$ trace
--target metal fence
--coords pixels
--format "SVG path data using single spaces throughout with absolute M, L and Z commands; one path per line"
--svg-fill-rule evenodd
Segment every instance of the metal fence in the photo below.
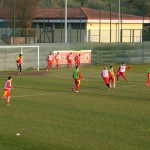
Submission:
M 39 58 L 39 67 L 42 68 L 46 68 L 47 64 L 46 59 L 48 54 L 51 52 L 59 50 L 59 51 L 63 50 L 67 51 L 72 50 L 92 50 L 92 62 L 90 62 L 94 65 L 104 65 L 109 64 L 107 65 L 116 64 L 122 64 L 120 63 L 124 62 L 127 64 L 145 64 L 150 63 L 150 42 L 142 42 L 138 43 L 109 43 L 105 44 L 95 43 L 67 43 L 69 44 L 61 43 L 50 43 L 52 44 L 46 43 L 38 43 L 39 49 L 40 49 Z M 0 59 L 1 65 L 0 70 L 8 70 L 13 69 L 11 70 L 16 70 L 16 58 L 20 52 L 20 50 L 12 48 L 11 44 L 8 49 L 4 49 L 1 45 L 0 52 Z M 37 67 L 37 50 L 32 50 L 25 48 L 24 58 L 24 62 L 23 69 L 27 69 L 31 68 L 36 69 Z M 66 65 L 62 65 L 61 67 L 66 67 Z M 38 45 L 36 44 L 31 44 L 34 45 Z M 55 65 L 52 66 L 55 67 Z
M 70 43 L 91 42 L 104 43 L 127 42 L 132 43 L 137 42 L 150 41 L 150 30 L 147 29 L 147 30 L 125 29 L 120 30 L 120 34 L 119 36 L 117 32 L 116 34 L 116 30 L 87 30 L 89 31 L 82 29 L 68 29 L 67 32 L 67 42 Z M 0 45 L 5 45 L 24 44 L 44 43 L 64 43 L 65 41 L 65 31 L 64 29 L 60 29 L 50 30 L 48 28 L 44 29 L 29 29 L 31 30 L 25 29 L 16 29 L 15 31 L 15 35 L 14 37 L 13 29 L 9 28 L 0 28 Z

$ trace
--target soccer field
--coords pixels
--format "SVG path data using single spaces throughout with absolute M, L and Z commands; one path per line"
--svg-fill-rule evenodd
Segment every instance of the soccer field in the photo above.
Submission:
M 127 71 L 126 74 L 129 81 L 127 84 L 121 77 L 119 83 L 116 83 L 116 90 L 112 89 L 108 92 L 101 75 L 104 66 L 85 66 L 80 68 L 85 80 L 81 82 L 79 93 L 72 92 L 71 89 L 74 84 L 72 77 L 73 68 L 60 68 L 60 69 L 47 72 L 45 70 L 41 70 L 38 74 L 34 75 L 31 71 L 23 71 L 22 75 L 18 76 L 13 72 L 0 72 L 0 78 L 1 94 L 3 91 L 3 87 L 10 73 L 13 77 L 12 84 L 14 88 L 11 93 L 12 97 L 10 102 L 12 106 L 5 106 L 5 100 L 0 100 L 0 150 L 150 150 L 150 87 L 146 87 L 145 82 L 147 81 L 146 70 L 150 67 L 148 63 L 147 65 L 132 65 L 132 68 Z M 114 66 L 115 69 L 118 69 L 118 66 Z M 20 136 L 15 134 L 20 133 Z

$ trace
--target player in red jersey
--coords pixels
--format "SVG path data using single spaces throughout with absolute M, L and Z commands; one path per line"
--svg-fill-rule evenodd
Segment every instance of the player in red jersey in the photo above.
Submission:
M 69 69 L 69 65 L 72 69 L 72 52 L 71 52 L 69 53 L 68 54 L 66 58 L 67 60 L 67 66 Z
M 106 68 L 108 67 L 104 67 L 104 69 L 101 74 L 102 77 L 105 83 L 108 88 L 109 91 L 110 89 L 110 78 L 111 74 L 110 71 Z
M 120 74 L 126 81 L 128 81 L 127 78 L 125 74 L 126 70 L 130 69 L 132 67 L 130 66 L 126 66 L 124 62 L 123 62 L 121 66 L 119 67 L 117 75 L 117 80 L 119 83 L 119 78 Z
M 51 51 L 47 57 L 47 71 L 52 69 L 53 61 L 53 53 L 52 55 Z
M 59 66 L 60 55 L 58 51 L 56 55 L 55 55 L 56 67 L 58 70 Z
M 84 80 L 84 79 L 81 72 L 79 70 L 79 66 L 76 66 L 76 68 L 73 72 L 73 78 L 75 83 L 73 89 L 72 87 L 72 91 L 79 92 L 78 90 L 80 85 L 80 81 L 81 79 Z
M 80 66 L 81 65 L 80 62 L 80 56 L 82 55 L 79 54 L 75 56 L 75 66 Z
M 4 89 L 4 93 L 2 99 L 7 98 L 6 102 L 6 106 L 7 105 L 11 106 L 10 103 L 11 92 L 10 92 L 13 88 L 11 84 L 12 80 L 12 78 L 13 77 L 9 76 L 7 82 L 5 84 Z
M 149 86 L 150 82 L 150 68 L 148 68 L 148 70 L 147 75 L 148 79 L 146 83 L 146 86 Z

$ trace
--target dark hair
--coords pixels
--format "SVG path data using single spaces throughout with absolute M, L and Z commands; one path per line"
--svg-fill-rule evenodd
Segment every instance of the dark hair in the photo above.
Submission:
M 76 66 L 76 69 L 80 67 L 78 66 Z
M 110 68 L 114 67 L 112 66 L 111 64 Z
M 19 56 L 22 56 L 22 54 L 19 54 Z
M 12 76 L 8 76 L 8 80 L 12 79 Z

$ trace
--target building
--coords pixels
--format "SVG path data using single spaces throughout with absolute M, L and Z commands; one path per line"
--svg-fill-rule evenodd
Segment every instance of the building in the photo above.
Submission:
M 67 31 L 68 42 L 102 42 L 106 43 L 111 42 L 141 42 L 143 39 L 143 26 L 146 24 L 150 24 L 150 18 L 148 17 L 139 16 L 124 14 L 120 14 L 116 12 L 106 11 L 97 10 L 88 8 L 80 7 L 82 8 L 68 8 L 67 11 L 67 24 L 68 28 Z M 42 40 L 47 39 L 46 43 L 47 42 L 53 42 L 55 43 L 64 42 L 64 36 L 65 32 L 64 28 L 65 18 L 65 10 L 62 8 L 55 8 L 39 9 L 39 7 L 36 11 L 32 24 L 32 28 L 36 30 L 37 42 L 42 42 Z M 1 17 L 0 21 L 4 26 L 5 19 L 0 16 Z

